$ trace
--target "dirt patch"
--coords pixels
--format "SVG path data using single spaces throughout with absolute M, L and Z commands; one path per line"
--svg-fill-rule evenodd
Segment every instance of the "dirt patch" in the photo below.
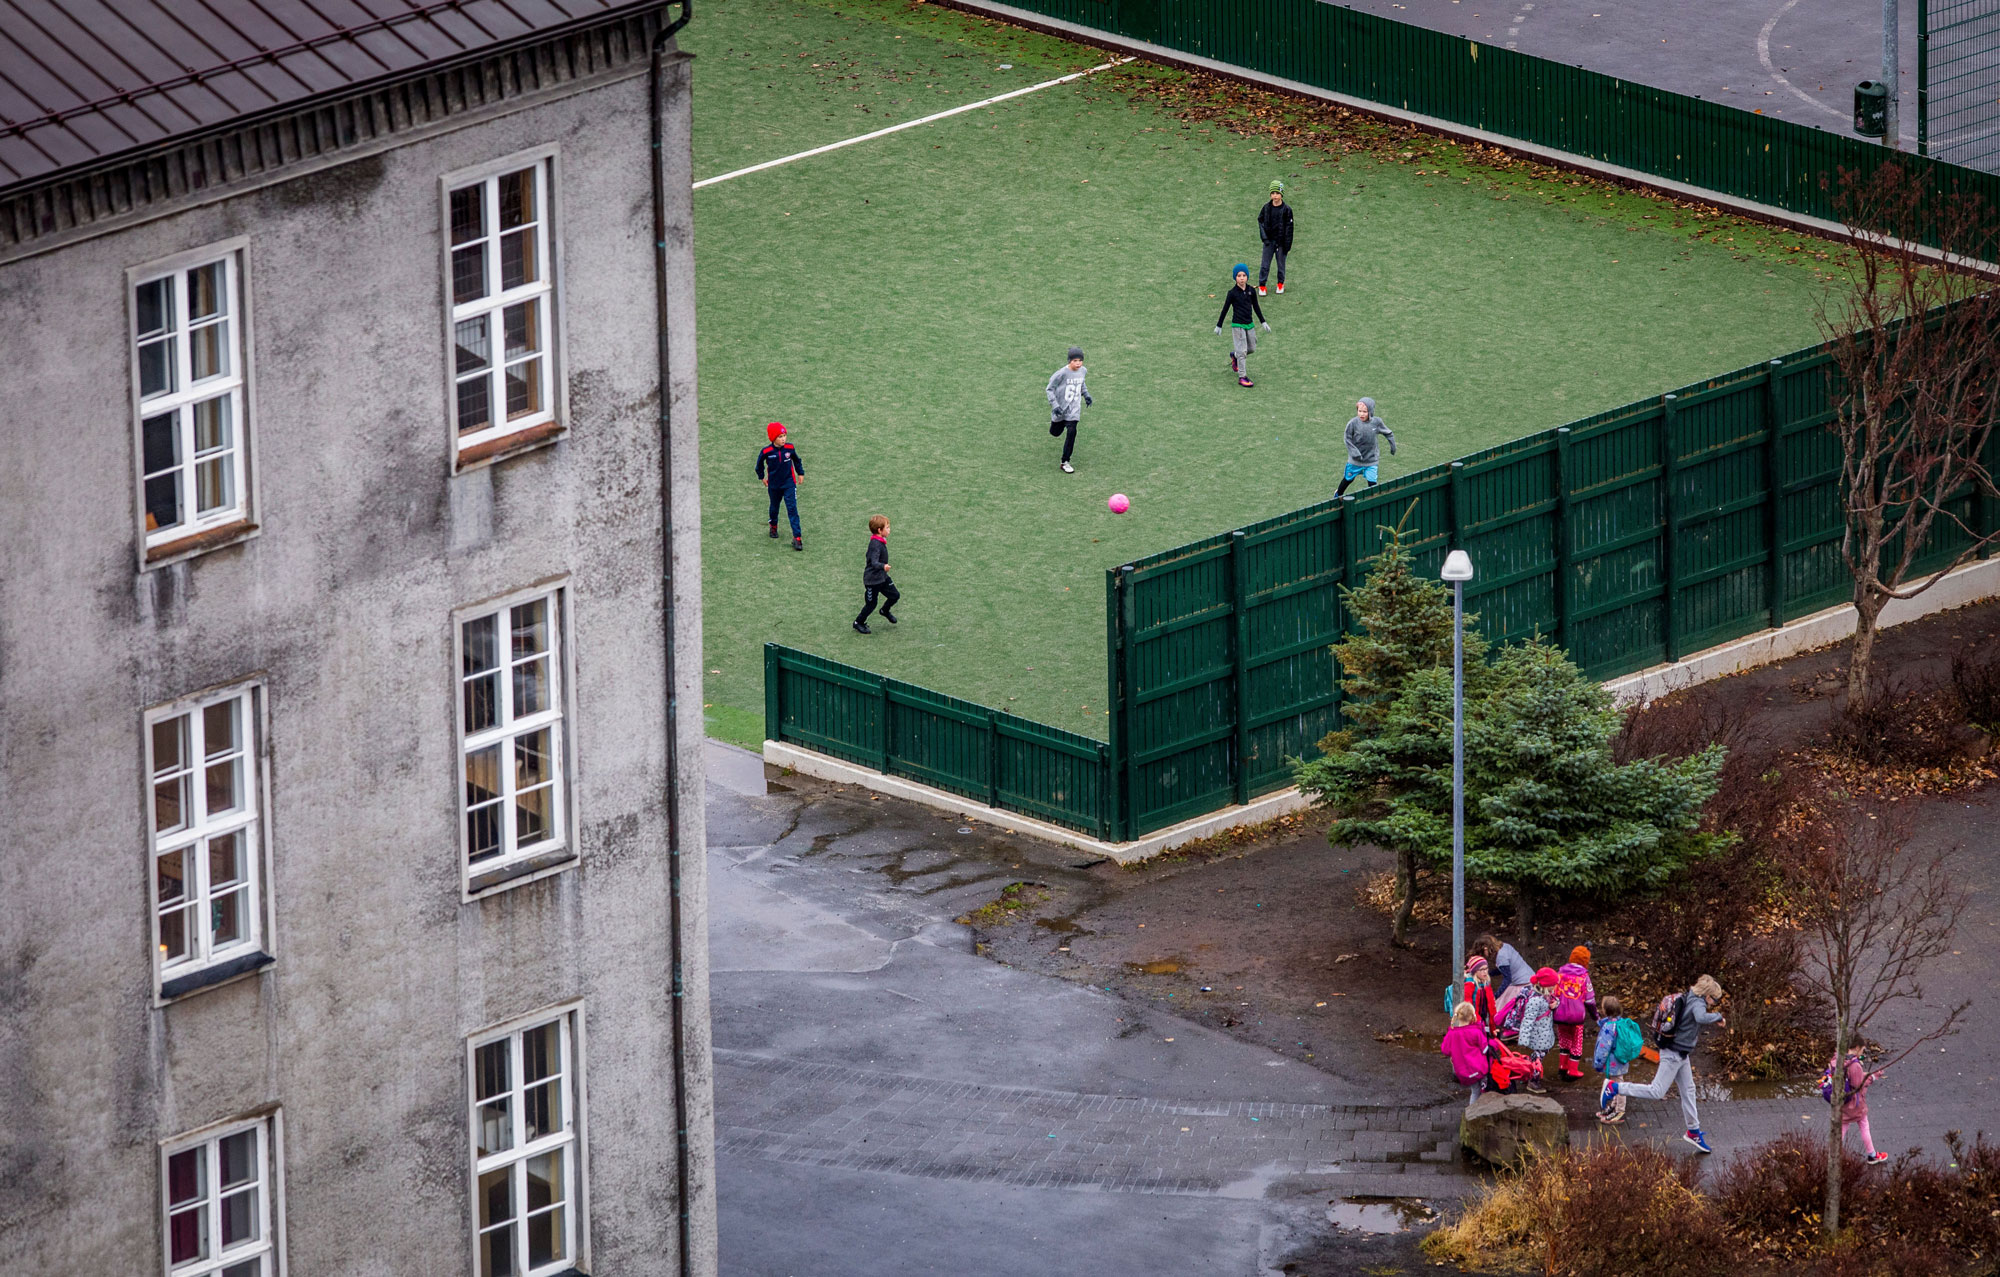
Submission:
M 1329 849 L 1323 819 L 1310 812 L 1253 836 L 1216 840 L 1134 868 L 1099 867 L 1052 884 L 1026 927 L 972 924 L 985 953 L 997 960 L 1131 997 L 1375 1089 L 1385 1102 L 1432 1102 L 1452 1091 L 1435 1042 L 1442 1029 L 1450 962 L 1446 877 L 1427 874 L 1408 950 L 1391 947 L 1379 880 L 1392 869 L 1392 856 L 1376 848 Z M 1774 745 L 1803 750 L 1824 737 L 1839 710 L 1826 686 L 1840 682 L 1846 649 L 1844 643 L 1687 692 L 1752 707 L 1754 729 Z M 1657 995 L 1641 906 L 1613 914 L 1549 908 L 1522 948 L 1531 961 L 1555 966 L 1579 942 L 1593 949 L 1597 989 L 1638 1008 Z M 1988 602 L 1884 631 L 1878 650 L 1885 666 L 1908 678 L 1947 678 L 1954 653 L 2000 635 L 2000 602 Z M 1953 769 L 1944 794 L 1912 795 L 1922 837 L 1966 841 L 1969 791 L 1992 777 L 1992 763 L 1983 759 Z M 1469 895 L 1468 933 L 1509 930 L 1506 902 Z M 1596 1077 L 1577 1082 L 1552 1081 L 1550 1089 L 1582 1123 L 1593 1101 Z M 1858 793 L 1896 791 L 1909 777 L 1854 768 L 1844 781 Z M 1696 1063 L 1701 1076 L 1722 1079 L 1721 1059 L 1703 1058 Z M 1764 1044 L 1745 1042 L 1730 1055 L 1754 1062 Z M 1966 923 L 1984 933 L 1991 924 L 1984 916 Z M 1740 1077 L 1758 1075 L 1748 1064 L 1735 1070 Z

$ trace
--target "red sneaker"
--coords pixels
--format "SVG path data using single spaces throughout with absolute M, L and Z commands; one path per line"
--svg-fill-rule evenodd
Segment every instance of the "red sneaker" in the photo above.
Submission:
M 1279 295 L 1283 295 L 1285 291 L 1285 283 L 1281 280 L 1276 287 L 1276 291 Z
M 1260 283 L 1257 287 L 1258 296 L 1268 296 L 1268 290 L 1266 286 Z

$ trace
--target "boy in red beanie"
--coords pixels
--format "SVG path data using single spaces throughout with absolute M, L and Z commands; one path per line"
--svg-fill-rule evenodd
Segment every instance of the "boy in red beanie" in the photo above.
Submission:
M 785 507 L 793 534 L 793 549 L 803 551 L 802 530 L 796 503 L 796 482 L 804 473 L 802 461 L 794 448 L 790 445 L 785 427 L 780 422 L 770 422 L 767 428 L 768 445 L 759 452 L 754 473 L 767 484 L 769 497 L 768 532 L 772 540 L 779 537 L 777 522 L 780 503 Z

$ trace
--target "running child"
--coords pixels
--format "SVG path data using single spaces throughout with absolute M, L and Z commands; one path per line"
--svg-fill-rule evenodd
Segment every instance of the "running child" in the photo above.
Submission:
M 1839 1061 L 1830 1060 L 1821 1084 L 1823 1096 L 1831 1103 L 1838 1103 L 1843 1145 L 1850 1126 L 1858 1126 L 1867 1165 L 1877 1165 L 1889 1160 L 1888 1154 L 1876 1150 L 1869 1124 L 1867 1090 L 1882 1075 L 1882 1071 L 1869 1072 L 1863 1061 L 1863 1048 L 1858 1045 L 1850 1045 L 1844 1066 L 1838 1067 Z
M 863 577 L 864 593 L 864 607 L 853 623 L 853 630 L 864 635 L 873 633 L 865 621 L 881 601 L 881 618 L 893 625 L 898 622 L 892 611 L 900 599 L 900 595 L 891 578 L 887 554 L 887 541 L 891 524 L 885 515 L 873 515 L 868 522 L 871 535 L 867 546 Z
M 1373 398 L 1363 397 L 1356 402 L 1356 414 L 1346 425 L 1344 435 L 1348 457 L 1336 496 L 1344 495 L 1348 487 L 1356 477 L 1362 477 L 1370 488 L 1378 485 L 1379 438 L 1387 438 L 1391 456 L 1396 455 L 1397 447 L 1394 434 L 1376 414 Z
M 1284 295 L 1286 275 L 1286 258 L 1292 247 L 1294 230 L 1293 209 L 1283 201 L 1283 181 L 1275 180 L 1271 183 L 1268 202 L 1260 209 L 1258 221 L 1262 252 L 1257 289 L 1259 296 L 1267 295 L 1266 287 L 1275 255 L 1277 268 L 1277 294 Z
M 1261 323 L 1266 333 L 1273 330 L 1263 315 L 1256 292 L 1250 287 L 1248 265 L 1239 263 L 1233 270 L 1234 285 L 1225 296 L 1214 330 L 1217 335 L 1223 333 L 1223 321 L 1229 318 L 1232 339 L 1231 370 L 1237 374 L 1239 385 L 1246 388 L 1254 385 L 1248 374 L 1248 359 L 1256 347 L 1255 325 L 1252 318 Z
M 789 442 L 786 429 L 780 422 L 770 422 L 767 428 L 768 445 L 759 452 L 754 473 L 767 485 L 769 498 L 768 534 L 773 540 L 779 537 L 777 520 L 781 502 L 787 512 L 793 536 L 793 549 L 803 551 L 802 530 L 796 502 L 797 479 L 804 477 L 803 463 L 796 450 Z
M 1055 372 L 1049 380 L 1046 392 L 1051 411 L 1050 436 L 1055 437 L 1067 432 L 1060 460 L 1060 469 L 1066 473 L 1075 473 L 1071 461 L 1082 407 L 1094 403 L 1086 386 L 1087 370 L 1084 364 L 1084 353 L 1080 347 L 1072 346 L 1068 351 L 1066 364 Z

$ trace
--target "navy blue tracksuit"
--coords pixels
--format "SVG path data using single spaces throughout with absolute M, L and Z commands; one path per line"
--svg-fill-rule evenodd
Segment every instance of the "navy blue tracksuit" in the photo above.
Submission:
M 756 475 L 767 483 L 769 495 L 768 523 L 775 528 L 781 503 L 785 506 L 795 541 L 803 536 L 796 501 L 796 476 L 804 476 L 803 464 L 797 452 L 791 445 L 773 442 L 761 450 L 756 463 Z

